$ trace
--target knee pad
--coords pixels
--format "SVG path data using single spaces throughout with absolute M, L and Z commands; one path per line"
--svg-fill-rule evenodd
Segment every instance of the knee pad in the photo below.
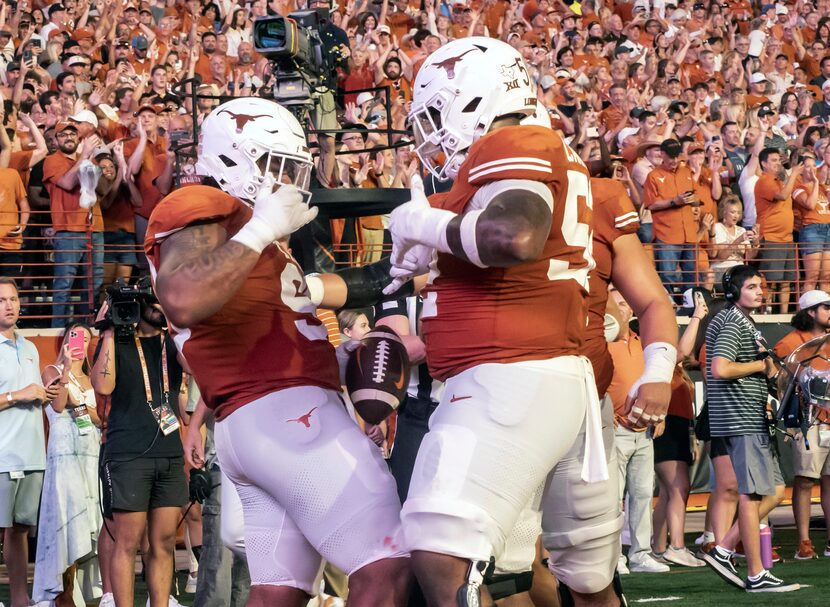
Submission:
M 575 601 L 569 587 L 565 584 L 559 581 L 558 588 L 560 603 L 560 607 L 575 607 Z M 619 574 L 615 572 L 612 584 L 613 589 L 620 602 L 620 607 L 628 607 L 627 600 L 623 593 L 621 582 Z
M 543 544 L 550 553 L 548 566 L 558 580 L 579 593 L 588 594 L 599 592 L 606 588 L 612 581 L 620 551 L 619 534 L 624 518 L 620 515 L 611 520 L 567 533 L 543 533 Z

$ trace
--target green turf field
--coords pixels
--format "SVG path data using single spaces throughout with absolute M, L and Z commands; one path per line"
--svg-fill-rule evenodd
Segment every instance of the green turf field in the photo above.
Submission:
M 657 574 L 630 574 L 621 578 L 630 606 L 647 605 L 678 607 L 703 607 L 712 606 L 735 607 L 743 605 L 785 607 L 830 607 L 830 557 L 806 562 L 796 561 L 791 558 L 795 550 L 796 537 L 793 529 L 779 529 L 775 531 L 774 541 L 785 561 L 774 566 L 773 573 L 789 582 L 796 582 L 809 586 L 793 593 L 771 594 L 748 594 L 729 585 L 708 568 L 691 569 L 674 566 L 669 573 Z M 147 598 L 144 584 L 139 576 L 136 580 L 135 607 L 145 607 Z M 182 605 L 193 606 L 193 595 L 181 593 L 177 598 Z M 823 546 L 824 530 L 818 530 L 812 533 L 815 546 Z M 5 601 L 8 607 L 8 588 L 0 584 L 0 601 Z M 178 572 L 179 586 L 183 591 L 187 573 Z M 689 546 L 693 545 L 695 535 L 689 534 L 686 539 Z M 743 562 L 738 560 L 739 572 L 744 573 Z
M 796 535 L 793 529 L 776 529 L 773 544 L 778 547 L 784 562 L 775 564 L 771 572 L 789 582 L 797 582 L 808 587 L 792 593 L 777 593 L 749 594 L 726 583 L 709 568 L 694 568 L 673 567 L 669 573 L 657 574 L 631 574 L 622 577 L 623 586 L 630 605 L 669 605 L 673 607 L 732 606 L 749 605 L 768 606 L 830 607 L 830 557 L 811 561 L 795 561 L 792 557 L 795 551 Z M 824 544 L 822 531 L 812 532 L 812 538 L 817 549 Z M 745 575 L 745 568 L 742 560 L 737 561 L 739 573 Z M 691 547 L 694 541 L 694 535 L 687 535 L 687 544 Z

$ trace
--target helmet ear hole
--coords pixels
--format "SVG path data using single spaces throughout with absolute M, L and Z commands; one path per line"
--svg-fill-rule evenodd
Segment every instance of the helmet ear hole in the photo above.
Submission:
M 482 100 L 482 97 L 476 97 L 469 102 L 462 110 L 462 113 L 470 113 L 475 112 L 479 105 Z
M 232 168 L 236 166 L 237 166 L 237 164 L 234 160 L 223 154 L 219 154 L 219 158 L 227 167 Z

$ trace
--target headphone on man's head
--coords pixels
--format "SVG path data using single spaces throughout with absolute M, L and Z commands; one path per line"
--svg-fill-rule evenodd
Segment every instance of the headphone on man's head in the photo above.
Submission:
M 733 272 L 735 268 L 742 267 L 740 266 L 733 266 L 725 271 L 722 277 L 722 287 L 725 299 L 731 303 L 736 302 L 740 297 L 741 287 L 733 282 Z

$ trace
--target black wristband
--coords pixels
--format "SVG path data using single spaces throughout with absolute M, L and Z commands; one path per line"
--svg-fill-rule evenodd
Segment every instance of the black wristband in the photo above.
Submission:
M 392 279 L 390 275 L 391 263 L 388 257 L 377 262 L 362 267 L 342 269 L 336 272 L 346 284 L 347 288 L 346 302 L 342 308 L 365 308 L 373 306 L 383 301 L 387 301 L 406 297 L 414 293 L 414 287 L 411 280 L 393 294 L 383 295 L 383 289 L 391 283 Z

